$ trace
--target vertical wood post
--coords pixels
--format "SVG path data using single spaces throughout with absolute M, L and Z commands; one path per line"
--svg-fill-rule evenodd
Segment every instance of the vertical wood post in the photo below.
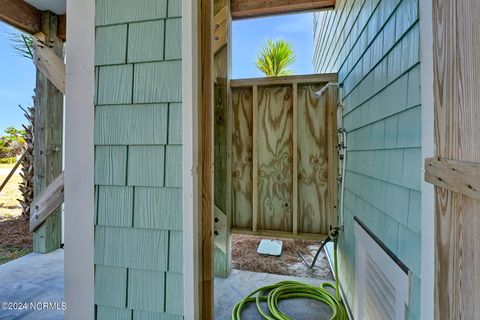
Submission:
M 337 149 L 338 140 L 337 129 L 337 101 L 338 91 L 335 87 L 330 87 L 327 92 L 326 116 L 328 141 L 328 148 L 327 146 L 328 153 L 327 157 L 328 175 L 328 185 L 329 187 L 327 192 L 328 206 L 329 212 L 325 215 L 327 219 L 326 226 L 337 226 L 338 217 L 335 221 L 331 221 L 332 217 L 337 217 L 337 195 L 338 161 L 339 161 Z
M 43 73 L 37 70 L 36 75 L 35 104 L 35 124 L 34 141 L 35 145 L 34 170 L 34 196 L 38 196 L 62 171 L 62 149 L 63 127 L 63 95 L 47 78 Z M 61 247 L 61 209 L 59 208 L 36 230 L 33 236 L 33 252 L 48 253 Z M 57 16 L 49 11 L 42 12 L 42 31 L 45 35 L 45 42 L 63 61 L 63 41 L 57 37 Z
M 200 257 L 200 318 L 202 320 L 209 320 L 214 318 L 213 313 L 214 302 L 213 281 L 214 240 L 213 236 L 214 226 L 214 183 L 213 179 L 214 173 L 214 112 L 213 108 L 214 104 L 213 57 L 213 0 L 202 0 L 200 3 L 200 39 L 199 43 L 200 51 L 200 84 L 199 92 L 200 100 L 199 107 L 200 127 L 201 132 L 199 138 L 200 178 L 200 218 L 199 218 L 201 234 Z
M 293 103 L 292 110 L 293 114 L 292 135 L 292 170 L 292 182 L 293 180 L 292 199 L 293 202 L 292 207 L 293 211 L 292 224 L 293 234 L 297 235 L 298 231 L 298 87 L 297 83 L 293 83 L 292 90 L 293 88 Z
M 253 130 L 252 134 L 253 140 L 253 155 L 252 176 L 253 174 L 252 180 L 253 184 L 252 189 L 252 229 L 255 233 L 258 228 L 258 86 L 254 84 L 252 91 L 252 103 L 253 109 L 252 116 Z

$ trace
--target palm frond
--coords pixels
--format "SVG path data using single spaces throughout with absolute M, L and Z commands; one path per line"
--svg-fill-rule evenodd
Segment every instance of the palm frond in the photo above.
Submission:
M 16 53 L 23 57 L 30 59 L 33 59 L 33 39 L 31 35 L 26 35 L 22 33 L 17 33 L 19 34 L 12 34 L 11 37 L 12 47 Z
M 281 39 L 276 41 L 269 39 L 265 43 L 259 52 L 256 62 L 256 67 L 268 77 L 290 75 L 294 72 L 288 68 L 295 62 L 296 58 L 292 45 L 286 41 Z

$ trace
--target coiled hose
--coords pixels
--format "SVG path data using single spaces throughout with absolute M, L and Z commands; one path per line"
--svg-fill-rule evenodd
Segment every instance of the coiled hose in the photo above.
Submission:
M 278 304 L 280 300 L 296 298 L 305 298 L 319 301 L 329 306 L 333 313 L 330 320 L 348 320 L 348 315 L 339 293 L 338 284 L 337 249 L 337 245 L 335 242 L 334 249 L 334 264 L 335 284 L 324 282 L 319 287 L 295 281 L 284 281 L 271 285 L 262 287 L 254 291 L 235 305 L 232 311 L 231 320 L 241 320 L 241 314 L 243 309 L 250 303 L 255 302 L 258 311 L 265 320 L 294 320 L 281 311 Z M 262 308 L 261 302 L 266 302 L 268 310 Z M 335 290 L 335 294 L 326 289 L 331 288 Z

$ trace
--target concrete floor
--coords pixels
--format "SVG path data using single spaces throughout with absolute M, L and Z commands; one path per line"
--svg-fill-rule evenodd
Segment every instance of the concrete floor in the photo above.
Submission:
M 64 255 L 63 248 L 48 254 L 39 254 L 33 253 L 0 266 L 0 320 L 23 319 L 30 320 L 52 320 L 63 319 L 63 311 L 59 310 L 4 310 L 4 303 L 36 303 L 40 302 L 59 303 L 64 302 Z
M 63 311 L 59 310 L 52 311 L 40 310 L 3 310 L 1 303 L 8 302 L 34 303 L 41 302 L 60 303 L 64 302 L 64 253 L 62 249 L 45 255 L 33 253 L 0 266 L 0 320 L 22 319 L 31 320 L 52 320 L 63 319 Z M 215 320 L 229 320 L 234 305 L 251 292 L 259 287 L 286 280 L 294 280 L 317 285 L 321 284 L 322 280 L 267 274 L 236 270 L 232 270 L 228 279 L 215 278 Z M 329 319 L 331 315 L 329 308 L 318 302 L 306 299 L 296 299 L 280 302 L 280 309 L 296 320 L 316 320 Z M 242 314 L 242 320 L 251 320 L 262 319 L 258 314 L 254 305 L 249 305 Z
M 232 270 L 231 274 L 227 279 L 215 278 L 215 320 L 226 320 L 230 319 L 232 309 L 237 302 L 241 300 L 251 292 L 260 287 L 276 283 L 280 281 L 291 280 L 303 282 L 315 285 L 319 285 L 324 281 L 308 278 L 303 278 L 252 272 L 236 270 Z M 332 313 L 330 309 L 319 302 L 306 299 L 283 300 L 279 304 L 282 311 L 295 320 L 317 320 L 330 319 Z M 258 313 L 254 304 L 250 304 L 242 314 L 242 320 L 259 320 L 263 319 Z

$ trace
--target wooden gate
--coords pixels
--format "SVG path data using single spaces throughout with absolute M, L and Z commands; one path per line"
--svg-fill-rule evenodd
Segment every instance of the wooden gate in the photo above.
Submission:
M 337 82 L 337 76 L 333 74 L 238 80 L 231 80 L 231 165 L 231 232 L 272 236 L 310 238 L 319 238 L 328 233 L 329 225 L 336 225 L 337 161 L 337 130 L 336 121 L 337 89 L 330 88 L 319 98 L 315 97 L 316 92 L 329 82 Z

